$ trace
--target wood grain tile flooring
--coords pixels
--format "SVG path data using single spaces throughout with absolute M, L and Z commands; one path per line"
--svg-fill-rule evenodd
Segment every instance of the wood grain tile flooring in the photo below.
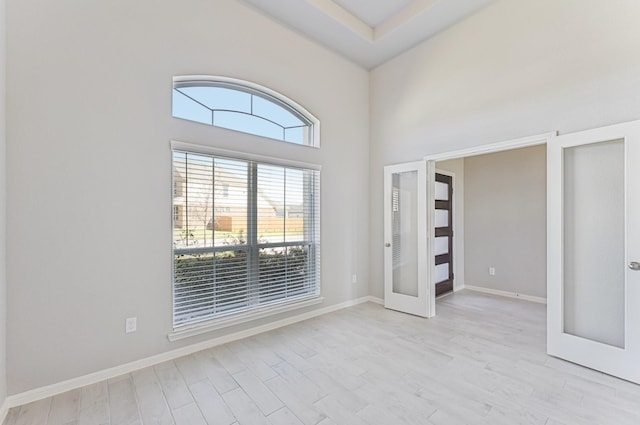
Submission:
M 545 305 L 463 291 L 438 301 L 438 317 L 428 320 L 388 310 L 376 304 L 367 303 L 135 372 L 13 409 L 9 413 L 4 425 L 132 425 L 136 424 L 217 425 L 392 425 L 396 424 L 459 425 L 640 425 L 640 386 L 545 355 Z

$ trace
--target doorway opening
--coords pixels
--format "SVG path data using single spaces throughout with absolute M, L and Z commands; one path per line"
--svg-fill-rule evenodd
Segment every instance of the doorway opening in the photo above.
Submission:
M 451 160 L 459 162 L 465 158 L 547 144 L 553 135 L 549 134 L 430 156 L 421 161 L 385 166 L 384 173 L 384 215 L 385 307 L 424 317 L 436 316 L 436 283 L 443 283 L 437 295 L 473 286 L 465 283 L 465 254 L 464 239 L 467 235 L 460 213 L 456 218 L 456 208 L 463 212 L 462 191 L 456 189 L 455 177 L 452 180 L 453 193 L 445 182 L 436 182 L 436 166 L 445 171 L 451 171 L 454 177 L 459 173 L 455 170 L 447 170 L 444 165 L 453 166 Z M 526 222 L 515 228 L 498 228 L 493 234 L 485 237 L 481 242 L 483 247 L 495 242 L 499 234 L 512 235 L 529 227 Z M 542 171 L 542 200 L 537 204 L 543 208 L 543 223 L 538 235 L 546 236 L 545 221 L 546 176 L 544 163 L 536 167 L 538 172 Z M 475 285 L 484 292 L 525 298 L 526 292 L 511 292 L 488 285 Z M 444 195 L 436 199 L 436 183 L 444 184 Z M 544 261 L 546 254 L 545 240 L 538 256 Z M 515 169 L 510 171 L 515 176 L 521 169 Z M 436 223 L 436 212 L 443 223 Z M 515 273 L 520 276 L 524 270 L 518 269 Z M 543 263 L 539 270 L 544 271 L 547 266 Z M 436 230 L 441 239 L 436 242 Z M 546 274 L 541 281 L 545 287 Z M 510 211 L 498 203 L 497 207 Z M 452 231 L 451 225 L 460 231 Z M 508 268 L 498 267 L 502 272 Z M 509 181 L 512 176 L 508 176 L 504 181 Z M 497 244 L 500 248 L 506 244 Z M 508 259 L 510 254 L 502 256 Z M 464 175 L 461 169 L 459 176 Z M 503 190 L 492 190 L 499 193 Z
M 433 177 L 435 198 L 433 204 L 434 213 L 433 246 L 433 297 L 466 289 L 542 303 L 546 303 L 546 144 L 555 134 L 551 133 L 424 157 L 434 171 Z M 450 241 L 451 246 L 444 250 L 444 239 L 440 239 L 447 231 L 441 230 L 445 204 L 441 203 L 438 194 L 442 178 L 437 175 L 443 173 L 455 175 L 452 184 L 452 214 L 448 221 L 453 225 Z M 443 276 L 446 271 L 450 276 Z M 444 251 L 450 255 L 442 255 Z

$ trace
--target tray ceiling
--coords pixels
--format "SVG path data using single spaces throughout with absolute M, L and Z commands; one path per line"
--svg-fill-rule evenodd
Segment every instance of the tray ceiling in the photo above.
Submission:
M 495 0 L 242 0 L 242 1 L 291 28 L 341 54 L 369 70 L 392 58 L 474 13 Z

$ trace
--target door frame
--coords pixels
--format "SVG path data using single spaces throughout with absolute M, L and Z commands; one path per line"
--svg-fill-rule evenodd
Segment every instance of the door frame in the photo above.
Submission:
M 425 271 L 427 277 L 422 290 L 427 292 L 428 305 L 426 317 L 432 317 L 436 315 L 435 285 L 432 280 L 435 272 L 434 240 L 432 228 L 435 221 L 435 198 L 434 194 L 435 186 L 436 162 L 455 159 L 484 154 L 494 153 L 521 148 L 546 144 L 557 135 L 556 131 L 542 134 L 466 148 L 427 155 L 423 159 L 426 166 L 427 203 L 425 215 L 427 219 L 426 259 L 429 265 Z M 454 285 L 454 291 L 464 289 L 464 284 Z M 385 297 L 385 307 L 397 309 L 390 305 Z M 385 267 L 385 295 L 387 294 L 386 281 L 387 267 Z M 454 191 L 455 189 L 455 177 L 454 179 Z M 454 257 L 455 255 L 455 243 L 454 245 Z
M 436 162 L 457 159 L 484 154 L 488 154 L 533 146 L 548 144 L 558 133 L 556 132 L 548 132 L 540 134 L 514 139 L 492 143 L 461 149 L 426 155 L 423 159 L 427 162 L 427 181 L 429 185 L 427 189 L 428 193 L 434 193 Z M 434 275 L 435 264 L 435 259 L 432 254 L 434 251 L 434 242 L 432 237 L 428 242 L 428 250 L 429 254 L 428 259 L 430 265 L 429 270 L 430 277 Z M 431 311 L 434 316 L 436 315 L 435 294 L 435 285 L 431 285 L 431 299 L 433 303 L 431 307 Z M 432 223 L 435 208 L 435 204 L 427 206 L 433 212 L 429 215 Z M 454 291 L 464 289 L 464 283 L 461 285 L 454 285 Z M 456 189 L 454 179 L 454 194 Z M 458 265 L 465 266 L 458 261 Z M 455 255 L 455 245 L 454 243 L 454 257 Z
M 442 161 L 456 159 L 473 156 L 493 153 L 538 145 L 547 144 L 551 139 L 557 135 L 557 132 L 546 133 L 515 139 L 492 143 L 456 150 L 443 152 L 424 156 L 424 161 Z

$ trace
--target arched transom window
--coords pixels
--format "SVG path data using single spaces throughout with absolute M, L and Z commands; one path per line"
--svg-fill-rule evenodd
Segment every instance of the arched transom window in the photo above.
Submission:
M 319 147 L 319 121 L 298 104 L 280 94 L 259 85 L 245 81 L 223 77 L 175 77 L 173 88 L 173 116 L 210 125 L 293 143 L 315 147 Z

